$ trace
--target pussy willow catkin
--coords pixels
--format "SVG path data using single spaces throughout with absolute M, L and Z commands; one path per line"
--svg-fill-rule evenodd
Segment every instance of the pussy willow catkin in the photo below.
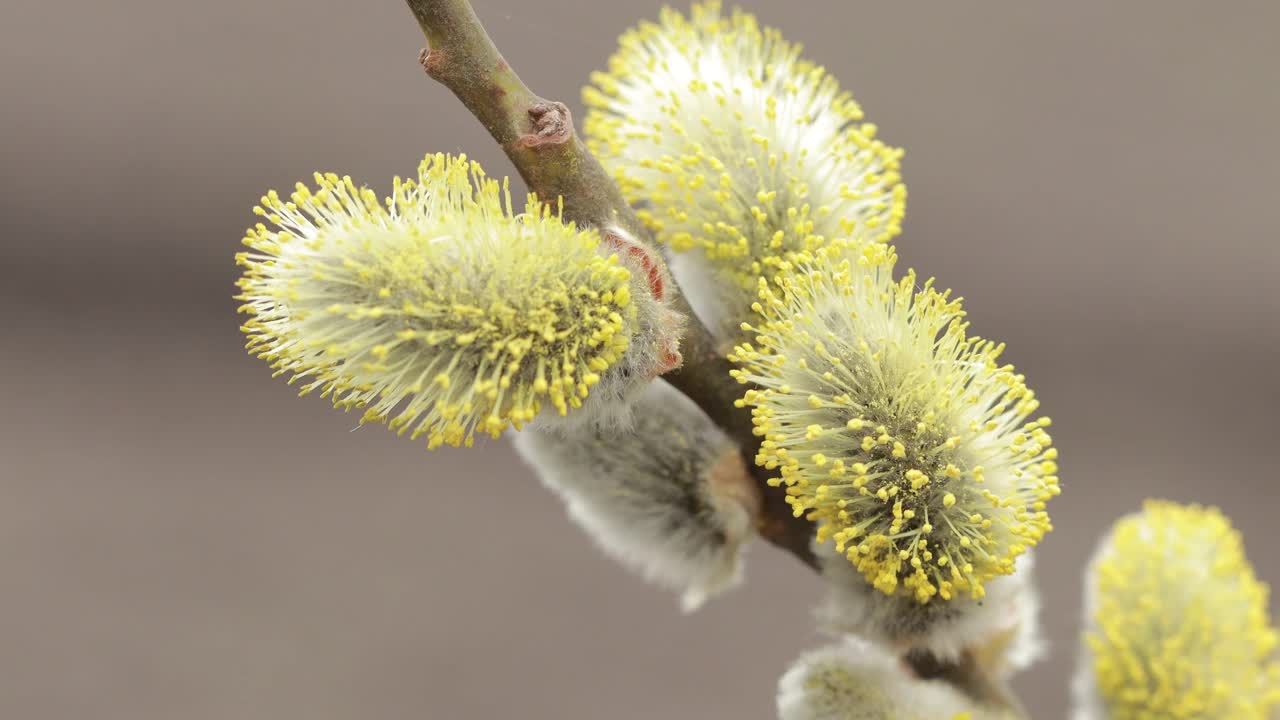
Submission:
M 476 431 L 494 435 L 532 421 L 547 405 L 562 415 L 582 405 L 592 390 L 625 357 L 636 325 L 636 304 L 652 299 L 633 296 L 629 270 L 600 247 L 599 235 L 562 223 L 555 209 L 531 198 L 522 214 L 514 213 L 506 185 L 486 177 L 478 165 L 463 158 L 436 155 L 425 158 L 415 179 L 395 182 L 391 196 L 381 203 L 369 188 L 357 188 L 350 178 L 317 173 L 314 191 L 300 183 L 287 201 L 272 191 L 255 210 L 268 221 L 249 230 L 237 262 L 246 269 L 239 283 L 249 350 L 302 386 L 302 393 L 319 392 L 341 408 L 364 408 L 363 421 L 385 422 L 397 432 L 427 437 L 429 446 L 471 444 Z
M 779 471 L 795 513 L 819 522 L 818 542 L 833 541 L 871 584 L 886 594 L 905 593 L 922 603 L 963 593 L 981 598 L 985 580 L 1012 573 L 1015 559 L 1051 529 L 1044 502 L 1058 493 L 1057 451 L 1051 447 L 1047 418 L 1032 418 L 1040 402 L 1011 366 L 997 363 L 1004 345 L 968 335 L 959 300 L 934 289 L 929 281 L 917 291 L 914 272 L 896 282 L 890 277 L 895 257 L 882 246 L 834 244 L 786 263 L 772 283 L 761 281 L 757 323 L 743 325 L 753 339 L 738 346 L 731 358 L 741 366 L 733 375 L 752 386 L 741 402 L 752 407 L 756 431 L 763 439 L 757 462 Z
M 776 30 L 761 28 L 754 17 L 738 10 L 723 15 L 717 1 L 695 5 L 689 17 L 667 8 L 656 23 L 643 23 L 624 34 L 606 72 L 595 73 L 583 96 L 590 110 L 584 125 L 589 145 L 616 177 L 627 199 L 639 205 L 641 217 L 678 255 L 695 253 L 711 268 L 710 278 L 681 278 L 699 315 L 716 330 L 723 316 L 740 322 L 753 299 L 757 277 L 772 274 L 788 253 L 815 248 L 837 237 L 884 243 L 900 233 L 906 194 L 899 172 L 902 151 L 876 139 L 876 126 L 862 122 L 863 110 L 824 69 L 800 57 L 800 46 L 785 41 Z
M 1121 519 L 1101 546 L 1090 569 L 1085 638 L 1086 654 L 1082 691 L 1095 697 L 1082 698 L 1082 706 L 1097 706 L 1106 720 L 1141 720 L 1147 718 L 1265 720 L 1280 706 L 1280 658 L 1275 657 L 1278 637 L 1268 618 L 1268 589 L 1256 577 L 1246 557 L 1240 535 L 1217 509 L 1149 500 L 1142 512 Z

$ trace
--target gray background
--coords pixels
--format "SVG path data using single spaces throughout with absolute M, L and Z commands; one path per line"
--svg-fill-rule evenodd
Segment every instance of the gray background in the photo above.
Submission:
M 510 171 L 497 149 L 448 92 L 424 77 L 414 60 L 423 38 L 402 2 L 317 0 L 75 3 L 14 0 L 0 8 L 0 695 L 0 718 L 332 719 L 345 718 L 770 718 L 775 678 L 798 651 L 815 644 L 807 615 L 820 587 L 796 562 L 764 545 L 754 548 L 745 589 L 687 618 L 670 598 L 603 560 L 503 444 L 433 453 L 374 427 L 350 433 L 356 419 L 294 394 L 239 348 L 232 258 L 257 196 L 321 169 L 347 172 L 382 191 L 427 151 L 469 151 L 497 175 Z M 888 141 L 905 147 L 909 203 L 901 256 L 966 297 L 976 332 L 1003 340 L 1054 418 L 1066 492 L 1050 506 L 1057 529 L 1041 546 L 1041 577 L 1054 656 L 1018 681 L 1036 717 L 1061 717 L 1078 622 L 1080 573 L 1091 544 L 1108 523 L 1149 495 L 1220 503 L 1244 532 L 1261 576 L 1278 582 L 1273 419 L 1280 395 L 1276 228 L 1280 226 L 1278 5 L 1264 2 L 887 3 L 752 0 L 747 4 L 852 87 Z M 658 2 L 477 1 L 478 10 L 510 60 L 537 91 L 580 108 L 577 91 L 629 23 L 655 15 Z

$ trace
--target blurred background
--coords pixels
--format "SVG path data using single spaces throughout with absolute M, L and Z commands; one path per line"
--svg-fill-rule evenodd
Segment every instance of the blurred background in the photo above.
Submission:
M 809 614 L 820 586 L 804 567 L 763 543 L 752 549 L 746 587 L 689 618 L 672 597 L 623 572 L 594 549 L 501 441 L 471 452 L 432 452 L 310 399 L 302 400 L 241 349 L 232 261 L 258 195 L 324 169 L 347 173 L 383 192 L 429 151 L 469 152 L 496 175 L 511 172 L 499 150 L 448 91 L 426 78 L 415 61 L 423 37 L 402 1 L 250 0 L 187 3 L 124 0 L 114 3 L 7 3 L 0 11 L 0 582 L 0 717 L 18 720 L 158 718 L 262 720 L 364 718 L 772 718 L 775 679 L 800 650 L 817 645 Z M 1039 566 L 1053 655 L 1017 681 L 1036 718 L 1063 717 L 1079 622 L 1081 572 L 1095 539 L 1148 495 L 1219 504 L 1241 528 L 1261 577 L 1278 584 L 1274 419 L 1280 395 L 1280 296 L 1272 288 L 1280 263 L 1279 44 L 1280 5 L 1265 2 L 949 3 L 745 0 L 765 23 L 780 27 L 854 91 L 888 142 L 904 146 L 909 200 L 901 256 L 965 297 L 976 333 L 1005 340 L 1054 421 L 1065 493 L 1050 505 L 1057 530 L 1041 545 Z M 630 23 L 656 16 L 659 1 L 476 0 L 477 10 L 507 57 L 539 94 L 567 101 L 581 120 L 580 88 Z

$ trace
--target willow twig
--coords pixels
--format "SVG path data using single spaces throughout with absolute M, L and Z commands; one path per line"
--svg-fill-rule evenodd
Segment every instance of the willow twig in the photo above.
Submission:
M 582 226 L 601 227 L 616 225 L 651 244 L 651 237 L 606 171 L 578 137 L 567 105 L 535 95 L 521 80 L 495 46 L 467 0 L 405 0 L 429 42 L 419 59 L 427 74 L 451 90 L 501 146 L 531 191 L 544 199 L 561 198 L 564 219 Z M 795 517 L 782 488 L 767 485 L 773 474 L 754 463 L 760 440 L 754 433 L 749 410 L 734 406 L 743 388 L 729 375 L 730 363 L 717 352 L 709 331 L 698 321 L 680 293 L 673 292 L 675 303 L 690 319 L 681 343 L 684 364 L 664 377 L 692 400 L 737 443 L 761 490 L 763 501 L 757 523 L 760 536 L 817 570 L 817 563 L 811 548 L 814 527 L 807 519 Z M 903 658 L 917 675 L 946 681 L 981 701 L 1020 713 L 1016 701 L 973 662 L 941 663 L 929 655 L 912 653 Z

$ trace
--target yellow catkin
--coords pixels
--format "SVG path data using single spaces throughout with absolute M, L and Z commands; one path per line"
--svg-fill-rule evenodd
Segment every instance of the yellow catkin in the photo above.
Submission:
M 1052 529 L 1044 503 L 1059 492 L 1056 449 L 1051 447 L 1047 418 L 1032 418 L 1040 402 L 1012 366 L 997 363 L 1004 345 L 967 335 L 960 301 L 933 289 L 930 281 L 917 291 L 913 272 L 897 283 L 891 277 L 895 256 L 871 246 L 835 244 L 787 263 L 771 284 L 761 281 L 757 324 L 743 324 L 751 339 L 734 349 L 735 378 L 753 386 L 739 403 L 751 407 L 757 435 L 763 437 L 757 463 L 779 471 L 795 514 L 819 522 L 818 541 L 832 541 L 878 590 L 926 602 L 959 596 L 983 597 L 985 580 L 1013 573 L 1015 559 Z
M 757 277 L 772 274 L 790 252 L 811 250 L 836 237 L 885 243 L 900 232 L 906 193 L 899 172 L 902 151 L 875 139 L 876 127 L 862 122 L 862 109 L 824 69 L 800 58 L 800 46 L 785 41 L 776 30 L 761 27 L 753 16 L 739 11 L 723 14 L 717 1 L 695 5 L 689 17 L 667 8 L 656 23 L 643 23 L 624 34 L 606 72 L 595 73 L 583 97 L 590 110 L 584 123 L 589 145 L 616 177 L 628 200 L 639 205 L 641 218 L 676 252 L 697 250 L 719 271 L 731 316 L 752 303 Z
M 1277 634 L 1268 619 L 1268 588 L 1258 581 L 1245 557 L 1241 537 L 1218 509 L 1148 500 L 1143 512 L 1119 520 L 1093 568 L 1091 629 L 1086 635 L 1096 685 L 1110 720 L 1208 720 L 1228 717 L 1234 720 L 1265 720 L 1280 704 L 1280 666 L 1276 662 Z
M 303 394 L 317 391 L 342 409 L 364 408 L 363 421 L 385 422 L 397 432 L 427 437 L 429 446 L 471 444 L 476 431 L 495 435 L 533 420 L 546 402 L 562 414 L 580 405 L 604 371 L 617 363 L 629 344 L 628 330 L 634 318 L 628 272 L 615 257 L 600 254 L 598 234 L 563 224 L 556 211 L 531 197 L 524 213 L 513 214 L 508 190 L 464 157 L 436 155 L 424 159 L 414 180 L 395 180 L 393 194 L 381 203 L 372 191 L 335 174 L 316 174 L 314 190 L 300 183 L 287 201 L 272 190 L 254 211 L 267 221 L 249 230 L 244 242 L 251 249 L 236 256 L 245 273 L 239 281 L 249 351 L 301 385 Z

